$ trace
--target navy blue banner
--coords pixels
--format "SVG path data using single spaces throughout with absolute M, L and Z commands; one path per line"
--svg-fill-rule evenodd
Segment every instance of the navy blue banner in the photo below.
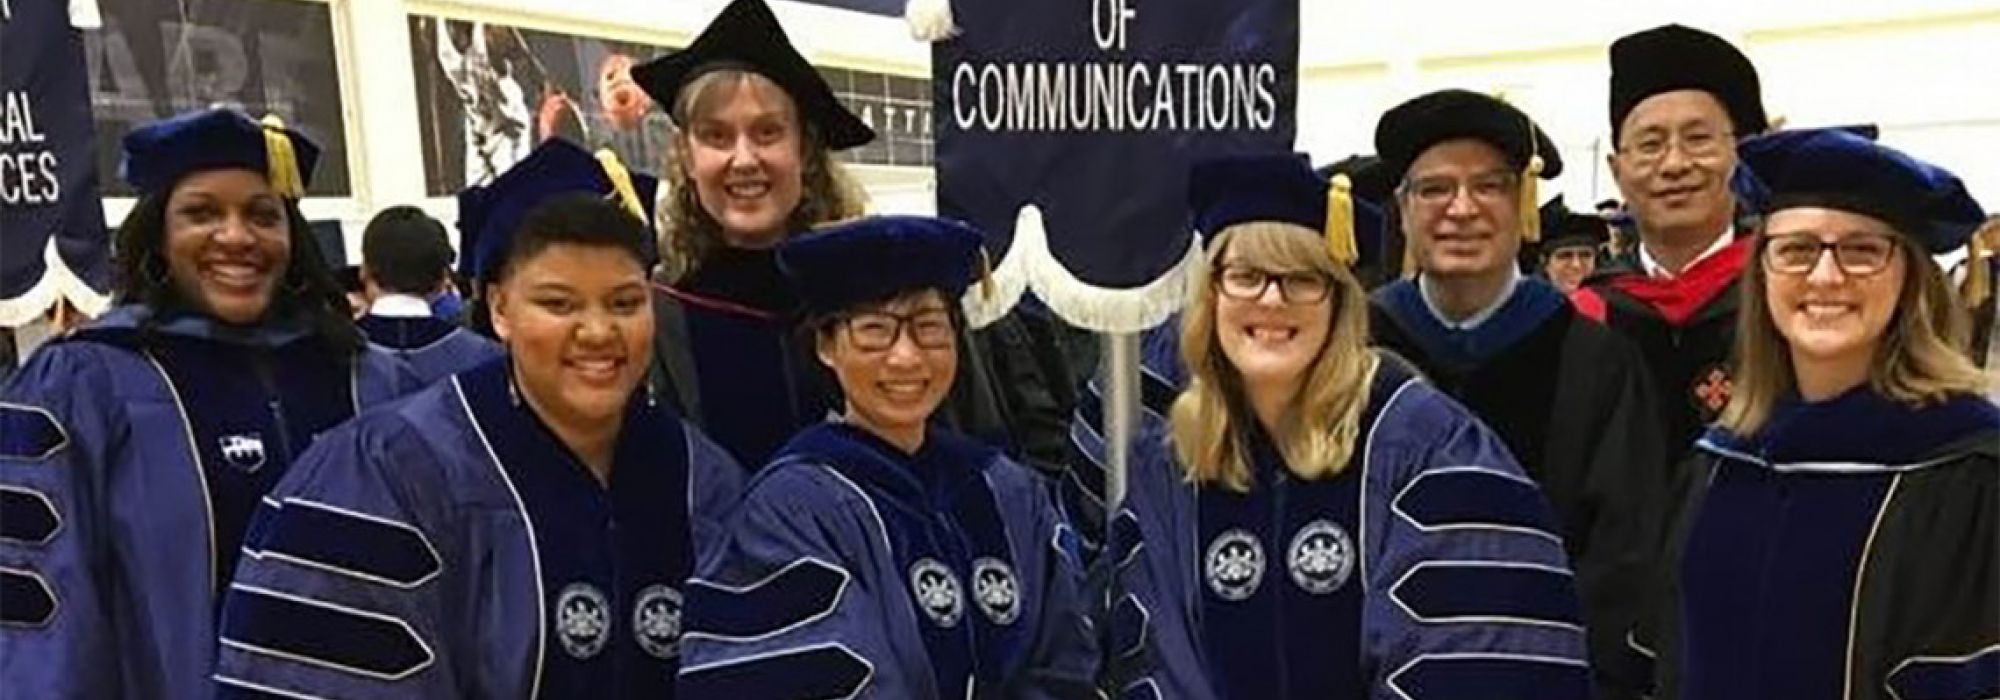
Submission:
M 31 321 L 63 297 L 90 314 L 104 310 L 109 284 L 108 239 L 96 183 L 91 102 L 81 33 L 71 26 L 67 0 L 0 0 L 0 87 L 0 326 L 15 326 Z
M 1194 255 L 1185 204 L 1187 166 L 1194 160 L 1223 153 L 1290 151 L 1294 140 L 1298 53 L 1298 0 L 1014 0 L 1007 2 L 960 0 L 951 4 L 961 34 L 933 48 L 933 83 L 939 215 L 967 220 L 988 231 L 1000 293 L 989 299 L 971 297 L 974 321 L 992 318 L 1030 288 L 1070 323 L 1097 331 L 1136 331 L 1161 321 L 1183 302 L 1185 266 Z

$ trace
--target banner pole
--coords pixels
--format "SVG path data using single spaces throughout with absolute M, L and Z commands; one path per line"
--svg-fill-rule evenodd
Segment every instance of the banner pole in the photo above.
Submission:
M 1103 352 L 1100 381 L 1106 390 L 1103 394 L 1103 410 L 1107 461 L 1105 479 L 1106 522 L 1121 508 L 1127 489 L 1128 464 L 1132 439 L 1136 430 L 1139 400 L 1140 335 L 1136 333 L 1111 333 L 1100 335 Z

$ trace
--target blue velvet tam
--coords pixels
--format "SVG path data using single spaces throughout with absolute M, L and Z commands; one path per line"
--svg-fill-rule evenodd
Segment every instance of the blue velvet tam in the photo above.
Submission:
M 1197 162 L 1190 171 L 1189 204 L 1194 226 L 1206 243 L 1215 241 L 1220 232 L 1230 227 L 1251 222 L 1290 223 L 1325 235 L 1331 254 L 1343 265 L 1355 265 L 1370 246 L 1359 246 L 1357 232 L 1378 233 L 1383 225 L 1380 211 L 1352 186 L 1346 194 L 1340 193 L 1334 182 L 1312 167 L 1306 154 L 1253 154 L 1218 157 Z M 1343 222 L 1329 215 L 1342 200 L 1350 210 L 1351 222 Z M 1334 173 L 1335 179 L 1350 177 L 1345 173 Z
M 1195 228 L 1209 241 L 1228 227 L 1251 222 L 1287 222 L 1319 232 L 1325 225 L 1328 208 L 1328 180 L 1321 177 L 1303 154 L 1258 154 L 1221 157 L 1202 161 L 1193 165 L 1189 176 L 1189 202 Z
M 200 171 L 224 169 L 245 169 L 265 174 L 279 194 L 296 200 L 302 196 L 321 153 L 319 147 L 297 131 L 286 129 L 272 117 L 261 123 L 238 111 L 219 107 L 182 114 L 143 125 L 124 135 L 120 176 L 142 195 L 165 195 L 183 176 Z
M 491 281 L 497 276 L 520 225 L 534 209 L 558 194 L 591 193 L 618 203 L 643 221 L 650 232 L 658 181 L 650 176 L 629 172 L 607 152 L 595 156 L 576 145 L 557 137 L 543 142 L 526 157 L 485 185 L 466 188 L 458 194 L 460 244 L 459 271 L 462 276 L 479 281 Z M 657 260 L 656 245 L 649 234 L 642 243 L 648 267 Z M 630 183 L 630 196 L 618 182 L 622 179 Z
M 764 0 L 733 0 L 688 47 L 633 68 L 633 80 L 671 115 L 681 89 L 701 76 L 717 70 L 732 69 L 749 71 L 770 79 L 792 98 L 802 119 L 812 125 L 826 147 L 837 152 L 874 141 L 876 132 L 841 103 L 823 76 L 793 47 L 781 25 Z
M 1738 148 L 1741 162 L 1769 195 L 1767 213 L 1798 207 L 1823 207 L 1869 216 L 1880 220 L 1911 237 L 1933 254 L 1947 253 L 1962 246 L 1985 219 L 1985 213 L 1956 175 L 1843 128 L 1782 131 L 1743 142 Z
M 801 299 L 805 312 L 810 315 L 836 314 L 860 305 L 930 288 L 941 290 L 950 302 L 958 299 L 983 268 L 983 235 L 969 225 L 951 220 L 919 216 L 874 216 L 831 225 L 787 241 L 777 250 L 777 263 Z

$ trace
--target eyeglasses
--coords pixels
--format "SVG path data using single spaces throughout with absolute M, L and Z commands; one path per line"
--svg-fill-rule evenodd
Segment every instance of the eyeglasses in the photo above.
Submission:
M 1325 275 L 1313 272 L 1273 273 L 1241 265 L 1230 265 L 1224 267 L 1217 283 L 1218 290 L 1225 296 L 1242 301 L 1255 301 L 1262 298 L 1271 285 L 1276 284 L 1282 300 L 1288 304 L 1315 304 L 1327 298 L 1330 292 L 1331 280 Z
M 873 352 L 888 350 L 893 347 L 906 328 L 911 339 L 921 349 L 943 349 L 952 347 L 956 337 L 950 314 L 941 308 L 909 314 L 896 314 L 884 312 L 865 312 L 852 315 L 845 322 L 852 345 L 859 350 Z
M 1619 153 L 1627 156 L 1635 165 L 1650 169 L 1660 164 L 1677 143 L 1681 152 L 1690 159 L 1709 161 L 1721 156 L 1729 145 L 1733 136 L 1730 132 L 1705 126 L 1696 126 L 1677 133 L 1671 133 L 1657 129 L 1640 132 L 1624 145 L 1619 147 Z
M 1520 177 L 1516 172 L 1491 172 L 1462 181 L 1446 176 L 1420 178 L 1408 181 L 1403 185 L 1403 191 L 1416 202 L 1426 207 L 1441 208 L 1449 205 L 1461 191 L 1466 192 L 1474 202 L 1486 207 L 1501 202 L 1513 196 Z
M 1767 270 L 1775 274 L 1798 275 L 1808 274 L 1815 268 L 1826 251 L 1831 250 L 1836 264 L 1843 273 L 1852 276 L 1867 276 L 1882 272 L 1893 259 L 1897 246 L 1891 236 L 1871 233 L 1851 235 L 1834 242 L 1821 241 L 1816 235 L 1800 233 L 1769 237 L 1762 259 Z

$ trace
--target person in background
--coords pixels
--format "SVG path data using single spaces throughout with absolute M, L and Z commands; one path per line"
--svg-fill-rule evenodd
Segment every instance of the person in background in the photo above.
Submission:
M 1074 531 L 1055 507 L 1053 485 L 993 448 L 933 422 L 958 370 L 964 315 L 959 302 L 981 257 L 981 234 L 962 224 L 924 217 L 873 217 L 791 239 L 778 249 L 778 261 L 808 306 L 800 331 L 842 387 L 843 412 L 795 435 L 754 479 L 729 526 L 729 543 L 690 587 L 682 691 L 699 698 L 1095 698 L 1096 646 L 1084 619 L 1083 572 Z M 900 264 L 856 271 L 893 256 Z
M 1972 358 L 1987 372 L 1990 398 L 2000 404 L 2000 344 L 1994 341 L 1995 322 L 2000 320 L 2000 305 L 1996 305 L 1995 280 L 2000 278 L 2000 250 L 2000 214 L 1989 217 L 1969 239 L 1965 260 L 1961 263 L 1957 274 L 1959 299 L 1972 315 L 1972 333 L 1969 347 Z
M 1500 438 L 1391 354 L 1367 348 L 1367 297 L 1346 266 L 1357 256 L 1347 202 L 1300 157 L 1274 154 L 1205 161 L 1190 175 L 1193 218 L 1208 247 L 1206 272 L 1192 288 L 1180 342 L 1190 381 L 1165 418 L 1145 414 L 1132 454 L 1128 499 L 1111 523 L 1109 551 L 1099 561 L 1116 581 L 1108 624 L 1112 688 L 1124 697 L 1271 699 L 1349 697 L 1500 698 L 1586 698 L 1590 689 L 1581 612 L 1557 521 L 1537 487 L 1509 455 Z
M 141 196 L 117 233 L 116 307 L 104 316 L 40 348 L 0 394 L 0 672 L 10 698 L 212 698 L 214 616 L 253 509 L 315 439 L 366 407 L 388 401 L 419 386 L 400 361 L 366 345 L 298 207 L 320 151 L 301 134 L 218 108 L 145 124 L 125 136 L 122 175 Z
M 1984 215 L 1957 176 L 1842 130 L 1785 131 L 1742 144 L 1742 161 L 1770 188 L 1770 210 L 1752 246 L 1737 340 L 1738 388 L 1717 425 L 1708 430 L 1681 476 L 1685 486 L 1654 625 L 1634 635 L 1633 650 L 1658 657 L 1656 697 L 1713 700 L 1780 698 L 1799 700 L 1991 697 L 2000 687 L 2000 519 L 2000 410 L 1983 399 L 1983 378 L 1960 350 L 1965 325 L 1931 256 L 1956 249 Z
M 759 466 L 796 431 L 839 409 L 839 392 L 811 352 L 792 338 L 800 302 L 775 265 L 776 246 L 817 226 L 862 214 L 861 192 L 833 159 L 833 153 L 870 143 L 876 133 L 842 105 L 822 76 L 794 48 L 764 0 L 733 0 L 688 47 L 633 69 L 633 77 L 679 126 L 664 176 L 670 184 L 661 242 L 665 257 L 655 306 L 660 314 L 656 375 L 688 415 L 749 467 Z M 1048 474 L 1066 473 L 1070 455 L 1064 432 L 1073 397 L 1071 376 L 1048 320 L 1018 311 L 962 339 L 959 379 L 939 418 Z
M 1376 129 L 1376 147 L 1401 181 L 1395 200 L 1421 272 L 1372 294 L 1369 329 L 1375 342 L 1415 364 L 1438 389 L 1459 401 L 1504 440 L 1509 452 L 1547 497 L 1561 527 L 1556 531 L 1577 576 L 1594 667 L 1617 655 L 1642 606 L 1650 552 L 1655 547 L 1669 460 L 1644 359 L 1627 339 L 1576 312 L 1557 288 L 1516 268 L 1517 250 L 1534 224 L 1535 179 L 1559 175 L 1563 163 L 1552 141 L 1525 113 L 1497 99 L 1470 91 L 1443 90 L 1414 98 L 1384 113 Z M 1578 216 L 1596 233 L 1603 229 L 1594 216 Z
M 1588 281 L 1572 298 L 1580 310 L 1630 338 L 1642 351 L 1655 382 L 1670 460 L 1689 445 L 1729 402 L 1732 386 L 1728 363 L 1736 324 L 1737 284 L 1753 235 L 1736 227 L 1739 207 L 1732 183 L 1737 169 L 1736 142 L 1768 130 L 1755 68 L 1739 50 L 1714 34 L 1678 25 L 1666 25 L 1623 37 L 1611 44 L 1610 122 L 1615 149 L 1607 160 L 1637 230 L 1637 266 L 1617 266 Z
M 1540 219 L 1542 230 L 1536 267 L 1554 287 L 1565 295 L 1573 293 L 1596 271 L 1598 258 L 1605 250 L 1611 229 L 1602 216 L 1573 213 L 1564 205 L 1560 196 L 1541 208 Z
M 355 323 L 369 341 L 407 361 L 425 385 L 501 355 L 500 347 L 491 340 L 434 316 L 434 299 L 453 293 L 451 270 L 454 255 L 442 224 L 415 207 L 399 206 L 382 210 L 370 221 L 363 235 L 363 261 L 359 275 L 368 304 L 366 313 Z

